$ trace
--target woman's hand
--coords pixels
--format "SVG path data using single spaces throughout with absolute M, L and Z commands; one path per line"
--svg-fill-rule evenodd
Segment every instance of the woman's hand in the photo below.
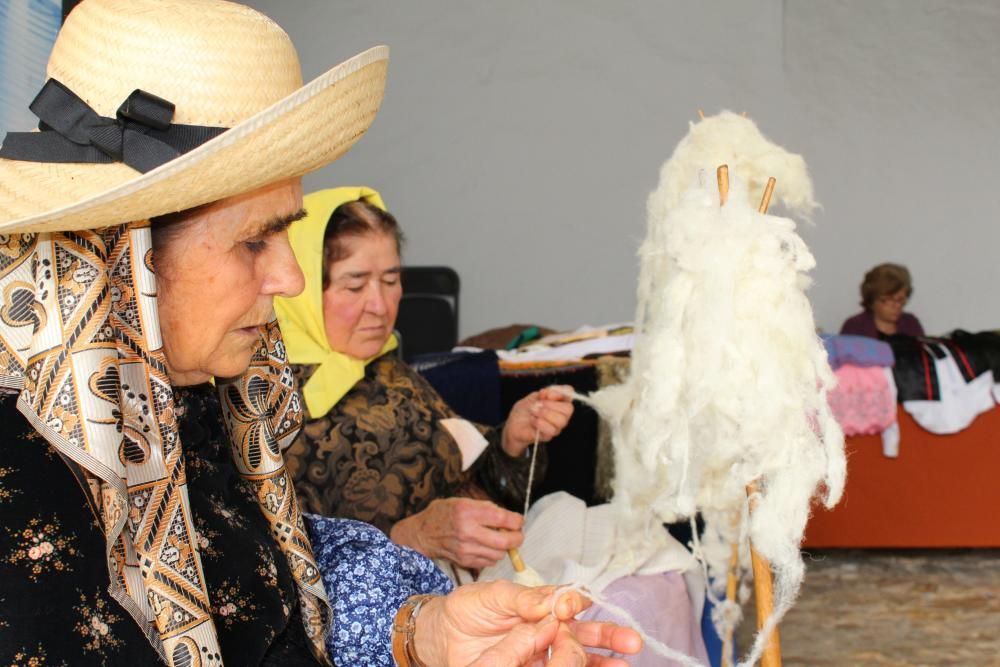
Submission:
M 520 546 L 524 538 L 522 531 L 523 516 L 502 508 L 490 501 L 465 498 L 446 498 L 434 500 L 422 511 L 396 523 L 390 531 L 390 538 L 398 544 L 412 548 L 430 558 L 443 558 L 465 568 L 478 570 L 492 565 L 506 556 L 506 550 Z
M 548 442 L 562 431 L 568 423 L 574 409 L 572 399 L 559 389 L 572 393 L 574 388 L 567 386 L 548 387 L 536 392 L 532 392 L 514 404 L 508 417 L 502 436 L 502 447 L 509 456 L 516 457 L 520 456 L 528 446 L 534 443 L 537 430 L 540 442 Z
M 609 623 L 572 621 L 574 616 L 590 605 L 590 601 L 576 591 L 562 591 L 554 610 L 552 601 L 558 587 L 527 588 L 504 580 L 461 586 L 447 596 L 430 600 L 423 607 L 417 619 L 414 641 L 417 655 L 425 664 L 446 667 L 513 667 L 543 665 L 558 667 L 628 667 L 624 660 L 586 653 L 585 647 L 607 649 L 617 653 L 632 654 L 641 650 L 642 642 L 636 631 Z M 551 646 L 551 659 L 545 659 Z

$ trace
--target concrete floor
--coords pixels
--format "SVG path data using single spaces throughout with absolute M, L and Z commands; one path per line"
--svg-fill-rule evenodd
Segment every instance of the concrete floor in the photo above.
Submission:
M 788 667 L 836 667 L 890 666 L 895 667 L 1000 666 L 1000 550 L 878 551 L 830 550 L 813 552 L 807 556 L 807 575 L 798 601 L 781 626 L 782 663 Z M 752 602 L 745 609 L 748 619 L 738 633 L 741 648 L 749 645 L 753 622 Z

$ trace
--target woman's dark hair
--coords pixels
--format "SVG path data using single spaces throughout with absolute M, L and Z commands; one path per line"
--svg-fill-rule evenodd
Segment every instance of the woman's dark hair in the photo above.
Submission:
M 363 200 L 354 200 L 340 205 L 334 210 L 329 219 L 325 230 L 323 242 L 324 246 L 322 276 L 322 286 L 324 290 L 329 286 L 329 270 L 332 265 L 348 256 L 344 239 L 376 234 L 388 235 L 395 240 L 397 253 L 401 254 L 403 244 L 405 240 L 399 225 L 393 215 Z
M 205 204 L 195 207 L 150 218 L 151 242 L 152 251 L 151 255 L 154 271 L 157 252 L 162 253 L 163 249 L 184 229 L 186 223 L 206 209 L 211 204 Z
M 905 291 L 907 299 L 912 295 L 913 289 L 910 273 L 905 266 L 891 263 L 884 263 L 873 268 L 866 273 L 860 288 L 862 301 L 861 305 L 866 310 L 871 310 L 875 302 L 881 297 L 894 295 L 901 291 Z

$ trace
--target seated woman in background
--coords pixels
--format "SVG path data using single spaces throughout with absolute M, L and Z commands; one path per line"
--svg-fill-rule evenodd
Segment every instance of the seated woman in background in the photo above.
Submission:
M 306 290 L 298 297 L 278 301 L 276 308 L 308 414 L 303 432 L 285 454 L 304 509 L 322 515 L 355 519 L 374 524 L 397 543 L 468 568 L 479 569 L 491 565 L 522 542 L 522 516 L 510 510 L 523 507 L 530 457 L 523 456 L 539 430 L 540 441 L 549 441 L 565 427 L 574 407 L 562 393 L 546 389 L 529 395 L 515 405 L 502 432 L 460 420 L 427 381 L 391 352 L 397 345 L 392 334 L 401 294 L 400 228 L 375 191 L 364 188 L 335 188 L 306 196 L 307 218 L 290 230 L 291 242 L 306 276 Z
M 394 354 L 393 329 L 401 295 L 400 228 L 375 191 L 365 188 L 336 188 L 305 196 L 306 217 L 288 230 L 291 243 L 305 275 L 305 290 L 297 297 L 276 299 L 276 311 L 307 410 L 305 427 L 284 454 L 302 506 L 311 513 L 371 522 L 398 543 L 462 569 L 481 570 L 505 558 L 507 549 L 521 546 L 524 539 L 522 515 L 535 433 L 546 443 L 567 425 L 574 408 L 563 393 L 550 387 L 530 394 L 514 405 L 502 431 L 473 424 L 458 417 L 428 382 Z M 667 568 L 648 575 L 620 577 L 605 589 L 609 598 L 629 607 L 640 623 L 669 646 L 707 660 L 692 602 L 680 571 Z M 325 548 L 316 532 L 330 522 L 310 516 L 319 563 L 323 570 Z M 638 665 L 672 665 L 653 655 L 642 658 Z M 596 620 L 603 610 L 593 607 L 588 617 Z M 469 574 L 452 567 L 455 579 Z
M 860 288 L 862 301 L 863 312 L 849 318 L 843 323 L 840 333 L 878 338 L 899 334 L 911 336 L 924 336 L 924 330 L 918 319 L 913 314 L 902 312 L 913 291 L 910 273 L 906 267 L 896 264 L 886 263 L 874 267 L 866 273 Z

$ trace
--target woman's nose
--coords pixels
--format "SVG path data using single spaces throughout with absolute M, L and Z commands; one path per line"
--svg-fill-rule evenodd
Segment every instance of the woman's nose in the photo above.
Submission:
M 293 297 L 301 293 L 304 288 L 304 276 L 288 240 L 287 232 L 273 240 L 268 276 L 264 284 L 263 290 L 265 294 L 287 297 Z
M 370 313 L 381 316 L 387 313 L 387 300 L 380 283 L 371 285 L 369 297 L 367 304 L 367 309 Z

